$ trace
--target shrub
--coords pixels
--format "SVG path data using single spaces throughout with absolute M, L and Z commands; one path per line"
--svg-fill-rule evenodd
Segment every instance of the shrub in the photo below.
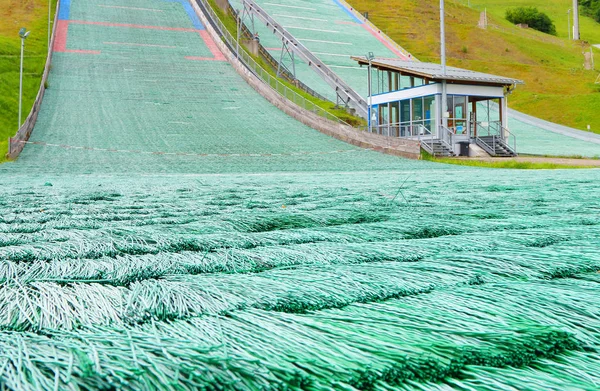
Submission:
M 593 18 L 598 22 L 600 23 L 600 0 L 580 0 L 580 4 L 582 8 L 582 13 L 589 16 Z
M 506 10 L 506 19 L 512 23 L 517 24 L 526 24 L 531 28 L 549 34 L 556 35 L 556 29 L 554 24 L 550 18 L 546 14 L 541 12 L 535 7 L 519 7 L 517 8 Z

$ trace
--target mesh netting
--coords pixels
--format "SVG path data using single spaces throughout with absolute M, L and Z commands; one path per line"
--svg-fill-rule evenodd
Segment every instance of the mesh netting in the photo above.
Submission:
M 0 384 L 2 389 L 235 390 L 520 390 L 597 390 L 600 376 L 600 321 L 596 313 L 600 265 L 599 170 L 514 171 L 463 168 L 396 158 L 354 148 L 308 129 L 276 110 L 242 82 L 227 63 L 198 58 L 215 58 L 199 32 L 107 25 L 113 23 L 197 29 L 181 3 L 152 0 L 126 3 L 74 0 L 65 50 L 56 54 L 49 88 L 32 141 L 17 162 L 0 166 Z M 146 12 L 161 13 L 156 21 L 135 16 Z M 104 24 L 73 23 L 75 17 Z
M 57 381 L 61 389 L 121 387 L 125 389 L 168 389 L 169 381 L 181 388 L 274 389 L 301 387 L 316 389 L 461 389 L 494 390 L 527 384 L 530 389 L 594 389 L 600 365 L 595 351 L 600 342 L 595 308 L 600 260 L 597 208 L 597 171 L 496 173 L 496 179 L 484 179 L 489 170 L 470 170 L 368 173 L 140 177 L 134 184 L 126 176 L 94 177 L 33 176 L 2 179 L 1 253 L 3 380 L 13 389 L 31 389 Z M 10 187 L 16 180 L 28 185 Z

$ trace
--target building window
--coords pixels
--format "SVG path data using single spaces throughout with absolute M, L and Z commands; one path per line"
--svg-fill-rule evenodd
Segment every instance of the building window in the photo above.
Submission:
M 420 98 L 416 98 L 412 99 L 412 121 L 415 122 L 422 121 L 424 117 L 423 114 L 423 98 L 419 97 Z
M 425 126 L 429 131 L 435 132 L 435 126 L 437 115 L 436 116 L 435 96 L 428 96 L 424 98 L 424 110 Z

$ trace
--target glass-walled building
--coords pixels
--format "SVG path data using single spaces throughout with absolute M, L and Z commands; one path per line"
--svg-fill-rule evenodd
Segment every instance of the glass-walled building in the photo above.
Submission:
M 501 142 L 506 143 L 511 136 L 507 128 L 507 95 L 522 81 L 450 67 L 443 74 L 441 66 L 437 64 L 404 61 L 389 59 L 354 57 L 362 65 L 370 67 L 369 126 L 369 131 L 387 136 L 436 140 L 441 140 L 453 150 L 458 150 L 456 143 L 472 142 L 484 145 L 493 136 L 492 143 Z

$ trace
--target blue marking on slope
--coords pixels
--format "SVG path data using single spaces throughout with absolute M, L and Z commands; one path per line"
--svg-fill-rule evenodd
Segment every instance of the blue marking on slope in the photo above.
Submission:
M 189 1 L 185 0 L 164 0 L 162 1 L 180 3 L 184 8 L 184 9 L 188 15 L 192 24 L 196 29 L 201 30 L 205 30 L 204 26 L 199 19 Z
M 360 24 L 364 24 L 364 22 L 357 17 L 354 13 L 344 6 L 341 2 L 337 0 L 333 0 L 333 2 L 337 5 L 347 14 L 357 23 Z
M 70 14 L 70 12 L 71 0 L 62 0 L 60 3 L 58 18 L 60 20 L 69 20 Z

